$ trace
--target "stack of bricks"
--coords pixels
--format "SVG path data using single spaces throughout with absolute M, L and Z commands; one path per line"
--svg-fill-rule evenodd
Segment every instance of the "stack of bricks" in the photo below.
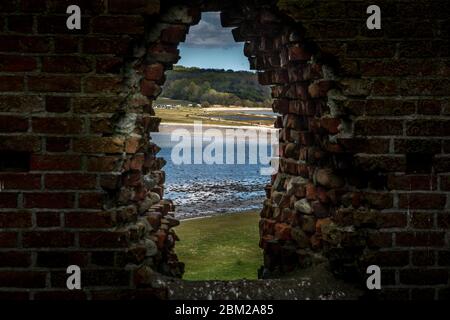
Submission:
M 173 249 L 177 238 L 173 229 L 179 222 L 173 217 L 173 204 L 164 198 L 164 160 L 157 157 L 159 149 L 149 138 L 150 132 L 158 130 L 159 121 L 150 104 L 160 94 L 165 72 L 179 60 L 178 44 L 184 40 L 190 26 L 199 22 L 201 11 L 221 11 L 223 27 L 233 27 L 235 41 L 245 41 L 245 52 L 262 85 L 272 85 L 274 111 L 280 114 L 274 126 L 280 129 L 280 169 L 267 188 L 268 198 L 261 213 L 260 230 L 265 262 L 259 273 L 263 279 L 328 260 L 333 273 L 365 284 L 366 266 L 374 263 L 382 268 L 383 295 L 388 298 L 414 298 L 449 299 L 450 240 L 448 114 L 449 79 L 448 4 L 441 0 L 377 1 L 382 9 L 382 30 L 367 30 L 366 1 L 273 1 L 269 0 L 201 1 L 188 5 L 185 1 L 131 0 L 62 1 L 58 0 L 5 0 L 0 5 L 0 180 L 4 186 L 0 193 L 0 298 L 40 299 L 61 298 L 92 299 L 166 297 L 164 288 L 154 288 L 153 272 L 180 278 L 184 270 Z M 83 291 L 66 290 L 66 267 L 72 264 L 82 267 Z M 72 3 L 82 7 L 82 30 L 66 29 L 66 7 Z

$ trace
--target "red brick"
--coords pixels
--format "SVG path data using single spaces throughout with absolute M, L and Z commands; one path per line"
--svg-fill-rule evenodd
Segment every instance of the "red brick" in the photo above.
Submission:
M 434 225 L 434 215 L 433 213 L 423 212 L 413 212 L 411 215 L 411 225 L 413 228 L 422 229 L 433 229 Z
M 59 227 L 61 224 L 60 213 L 56 212 L 37 212 L 36 215 L 36 223 L 38 227 L 46 228 L 47 227 Z
M 15 232 L 2 232 L 4 231 L 0 232 L 0 248 L 13 248 L 17 246 L 17 235 L 19 235 Z
M 92 29 L 94 33 L 111 34 L 125 34 L 129 35 L 134 34 L 144 34 L 144 20 L 142 16 L 135 15 L 137 16 L 102 16 L 96 17 L 92 19 Z
M 421 250 L 419 251 L 415 250 L 413 251 L 412 252 L 412 262 L 414 266 L 430 266 L 434 265 L 435 261 L 435 251 L 429 250 Z
M 40 151 L 41 147 L 41 141 L 39 137 L 29 136 L 22 134 L 19 136 L 10 136 L 6 139 L 0 139 L 0 150 L 3 151 L 26 152 L 36 152 Z
M 128 239 L 128 234 L 121 232 L 80 232 L 80 246 L 86 248 L 120 248 L 129 246 Z
M 71 212 L 65 214 L 65 226 L 71 228 L 111 228 L 115 226 L 112 214 L 107 212 Z
M 441 247 L 445 245 L 445 232 L 400 232 L 396 234 L 396 245 L 403 247 L 419 246 L 428 247 Z
M 77 37 L 65 36 L 56 36 L 54 40 L 55 44 L 55 53 L 77 53 L 79 48 L 79 40 Z
M 447 229 L 450 228 L 450 214 L 446 213 L 440 213 L 439 215 L 438 213 L 438 218 L 437 220 L 438 224 L 438 228 L 443 228 Z
M 22 267 L 25 268 L 30 266 L 31 262 L 31 254 L 29 253 L 17 251 L 0 251 L 0 267 L 9 267 L 18 268 Z
M 446 195 L 441 194 L 423 193 L 411 193 L 407 194 L 399 194 L 399 207 L 407 209 L 444 209 L 446 202 Z
M 108 12 L 112 13 L 116 13 L 120 14 L 129 13 L 145 14 L 148 15 L 155 14 L 159 13 L 160 7 L 160 1 L 136 0 L 129 0 L 125 3 L 121 0 L 109 0 Z
M 42 60 L 42 71 L 52 73 L 87 73 L 92 71 L 92 65 L 91 61 L 86 58 L 70 56 L 56 56 L 54 57 L 44 57 Z
M 25 248 L 48 248 L 69 247 L 73 246 L 74 242 L 74 234 L 72 233 L 60 231 L 35 231 L 31 232 L 27 232 L 23 233 L 22 243 Z
M 0 76 L 0 91 L 23 91 L 24 87 L 24 81 L 23 77 L 17 76 Z
M 400 267 L 405 266 L 409 264 L 409 251 L 382 251 L 384 252 L 379 252 L 370 257 L 370 263 L 373 264 L 378 265 L 382 267 L 395 267 L 393 266 Z
M 2 228 L 23 228 L 32 227 L 31 212 L 28 212 L 22 211 L 20 212 L 0 212 L 0 226 L 2 226 Z
M 41 12 L 43 8 L 46 8 L 46 0 L 21 0 L 20 3 L 20 7 L 21 11 L 28 12 Z
M 88 171 L 95 172 L 111 172 L 118 169 L 117 166 L 119 162 L 120 159 L 118 157 L 114 157 L 110 156 L 112 157 L 90 157 L 89 156 L 87 165 Z
M 66 13 L 64 16 L 60 15 L 47 15 L 43 16 L 37 16 L 37 29 L 38 33 L 43 34 L 85 34 L 89 32 L 89 18 L 82 15 L 81 20 L 81 29 L 77 29 L 71 30 L 68 29 L 66 24 L 67 18 Z
M 164 67 L 163 65 L 158 63 L 158 64 L 147 65 L 145 66 L 143 71 L 145 79 L 153 81 L 155 81 L 159 84 L 161 84 L 159 81 L 164 78 Z
M 66 190 L 71 189 L 94 189 L 96 186 L 96 176 L 94 175 L 70 173 L 72 174 L 45 174 L 45 189 L 64 189 Z
M 130 52 L 132 48 L 131 38 L 127 37 L 87 37 L 83 39 L 83 50 L 85 53 L 96 54 L 113 54 L 122 55 L 126 54 Z
M 70 150 L 71 143 L 71 139 L 70 138 L 56 137 L 47 137 L 46 140 L 46 151 L 49 152 L 66 152 Z
M 8 16 L 8 29 L 10 32 L 25 33 L 27 34 L 32 33 L 33 29 L 33 16 L 25 15 L 20 15 L 16 16 L 10 15 L 12 16 Z
M 402 284 L 415 285 L 426 285 L 443 284 L 447 284 L 448 280 L 448 270 L 438 269 L 410 269 L 406 270 L 400 270 L 400 281 Z
M 0 36 L 0 51 L 5 52 L 35 53 L 47 53 L 50 49 L 50 43 L 49 39 L 45 37 L 31 36 Z
M 90 93 L 117 93 L 121 92 L 122 88 L 123 80 L 120 76 L 105 76 L 103 77 L 90 77 L 85 80 L 84 88 L 85 92 Z
M 66 268 L 70 265 L 77 265 L 81 267 L 86 267 L 89 263 L 89 253 L 85 252 L 80 252 L 58 251 L 43 251 L 37 253 L 36 265 L 39 267 L 52 268 Z
M 82 138 L 74 140 L 73 148 L 75 152 L 90 153 L 119 153 L 123 152 L 125 147 L 125 143 L 124 139 L 120 138 L 108 137 L 95 137 L 93 138 Z
M 440 186 L 441 190 L 448 191 L 450 191 L 450 176 L 441 176 L 440 179 Z
M 36 174 L 20 173 L 0 173 L 0 179 L 4 184 L 5 190 L 11 190 L 18 189 L 27 190 L 40 189 L 41 185 L 41 175 Z
M 17 206 L 17 193 L 7 193 L 3 192 L 1 193 L 0 194 L 0 208 L 16 208 Z
M 150 97 L 154 97 L 158 96 L 161 92 L 161 88 L 153 81 L 148 81 L 150 80 L 143 79 L 141 82 L 140 87 L 141 85 L 141 93 L 145 96 Z
M 62 171 L 60 170 L 69 171 L 81 170 L 81 157 L 73 155 L 33 155 L 31 161 L 31 170 L 41 171 Z
M 442 120 L 414 120 L 406 122 L 406 134 L 410 136 L 446 136 L 450 135 L 450 121 Z
M 45 288 L 46 284 L 46 273 L 44 272 L 24 271 L 20 271 L 0 271 L 0 282 L 2 287 L 21 288 Z
M 76 77 L 58 76 L 46 76 L 40 75 L 38 76 L 29 76 L 28 81 L 28 86 L 30 91 L 45 92 L 81 92 L 81 83 L 80 78 Z
M 46 3 L 47 3 L 48 11 L 52 13 L 66 14 L 67 7 L 70 5 L 77 5 L 82 9 L 82 13 L 85 14 L 93 15 L 97 14 L 104 13 L 106 4 L 106 1 L 102 0 L 47 0 Z
M 46 111 L 49 112 L 60 113 L 64 113 L 70 111 L 70 98 L 57 96 L 47 96 L 45 101 L 46 105 Z
M 0 72 L 22 72 L 33 71 L 37 68 L 37 63 L 35 58 L 26 56 L 8 55 L 0 55 Z
M 402 135 L 403 131 L 403 121 L 399 120 L 388 120 L 385 119 L 381 120 L 360 120 L 355 122 L 355 127 L 354 131 L 355 135 L 381 136 Z
M 0 95 L 0 112 L 10 112 L 27 113 L 40 112 L 44 111 L 44 99 L 39 96 L 30 96 L 22 95 L 18 96 L 6 95 Z
M 177 43 L 182 42 L 185 40 L 187 31 L 186 27 L 183 25 L 174 25 L 162 30 L 160 37 L 161 41 L 169 43 L 179 44 Z
M 81 208 L 96 209 L 101 209 L 103 206 L 104 198 L 103 200 L 104 194 L 100 193 L 83 193 L 79 195 L 79 207 Z
M 429 175 L 388 175 L 388 188 L 392 190 L 436 190 L 436 178 Z
M 32 118 L 32 124 L 33 132 L 38 133 L 64 134 L 77 134 L 82 132 L 83 128 L 83 124 L 81 118 L 59 118 L 54 117 L 50 118 Z
M 15 116 L 0 116 L 0 132 L 4 132 L 8 133 L 15 132 L 27 132 L 28 130 L 28 119 L 23 117 Z
M 97 73 L 102 74 L 106 74 L 110 73 L 115 74 L 120 74 L 124 65 L 124 63 L 123 58 L 115 57 L 98 57 L 96 63 L 96 69 Z
M 52 208 L 57 209 L 70 208 L 74 208 L 74 195 L 69 193 L 30 193 L 28 194 L 24 194 L 24 208 Z
M 426 153 L 437 154 L 441 152 L 441 143 L 439 140 L 423 139 L 394 139 L 394 148 L 396 153 Z

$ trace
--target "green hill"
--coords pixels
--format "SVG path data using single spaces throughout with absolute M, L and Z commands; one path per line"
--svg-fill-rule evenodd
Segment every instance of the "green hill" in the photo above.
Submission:
M 255 73 L 243 71 L 237 71 L 218 69 L 210 69 L 188 68 L 180 66 L 175 66 L 173 70 L 166 72 L 167 79 L 162 92 L 161 97 L 179 100 L 186 100 L 194 103 L 205 104 L 235 105 L 249 107 L 255 107 L 270 106 L 271 99 L 270 88 L 259 84 Z

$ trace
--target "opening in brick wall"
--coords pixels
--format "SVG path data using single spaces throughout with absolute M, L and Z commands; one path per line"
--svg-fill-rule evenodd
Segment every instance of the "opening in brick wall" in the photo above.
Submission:
M 184 280 L 210 280 L 257 279 L 257 270 L 263 264 L 262 253 L 259 243 L 258 223 L 265 196 L 264 187 L 270 183 L 270 173 L 265 173 L 270 166 L 270 161 L 278 144 L 276 131 L 273 127 L 276 116 L 271 107 L 272 103 L 270 88 L 259 84 L 257 73 L 251 71 L 248 59 L 244 54 L 244 44 L 234 40 L 231 29 L 222 27 L 219 12 L 203 12 L 199 24 L 190 27 L 186 39 L 178 46 L 181 58 L 173 68 L 165 73 L 165 82 L 160 95 L 153 105 L 157 116 L 162 118 L 158 133 L 151 133 L 152 141 L 162 148 L 158 155 L 165 159 L 165 198 L 173 201 L 176 207 L 175 216 L 182 224 L 175 229 L 180 240 L 175 249 L 180 260 L 185 263 Z M 163 38 L 182 38 L 186 30 L 174 27 L 162 33 Z

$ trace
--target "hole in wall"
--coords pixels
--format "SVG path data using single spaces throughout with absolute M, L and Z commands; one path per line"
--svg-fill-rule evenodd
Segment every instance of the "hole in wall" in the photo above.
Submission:
M 176 207 L 176 217 L 182 220 L 176 231 L 181 240 L 176 247 L 176 253 L 186 265 L 184 280 L 212 280 L 257 279 L 257 269 L 263 264 L 262 251 L 259 247 L 259 213 L 265 197 L 264 187 L 270 182 L 270 176 L 261 174 L 261 163 L 252 161 L 250 154 L 258 154 L 263 146 L 258 144 L 258 128 L 265 132 L 272 127 L 276 116 L 272 111 L 270 89 L 259 84 L 256 72 L 250 71 L 248 58 L 244 56 L 244 44 L 235 42 L 230 29 L 221 27 L 220 12 L 203 12 L 201 21 L 190 29 L 185 42 L 179 45 L 181 59 L 175 67 L 166 73 L 166 81 L 160 96 L 153 104 L 156 111 L 156 116 L 161 117 L 160 133 L 152 134 L 152 141 L 162 148 L 158 155 L 166 160 L 165 198 L 173 200 Z M 174 150 L 183 140 L 193 147 L 182 150 L 174 156 Z M 195 163 L 195 147 L 198 143 L 203 157 L 199 163 Z M 214 143 L 216 147 L 210 154 L 215 160 L 206 160 L 208 149 Z M 180 164 L 178 157 L 182 157 L 187 162 Z M 225 137 L 229 133 L 235 135 L 232 139 Z M 189 154 L 187 158 L 183 157 L 186 150 Z M 251 131 L 244 128 L 252 125 Z M 202 130 L 200 135 L 195 130 Z

